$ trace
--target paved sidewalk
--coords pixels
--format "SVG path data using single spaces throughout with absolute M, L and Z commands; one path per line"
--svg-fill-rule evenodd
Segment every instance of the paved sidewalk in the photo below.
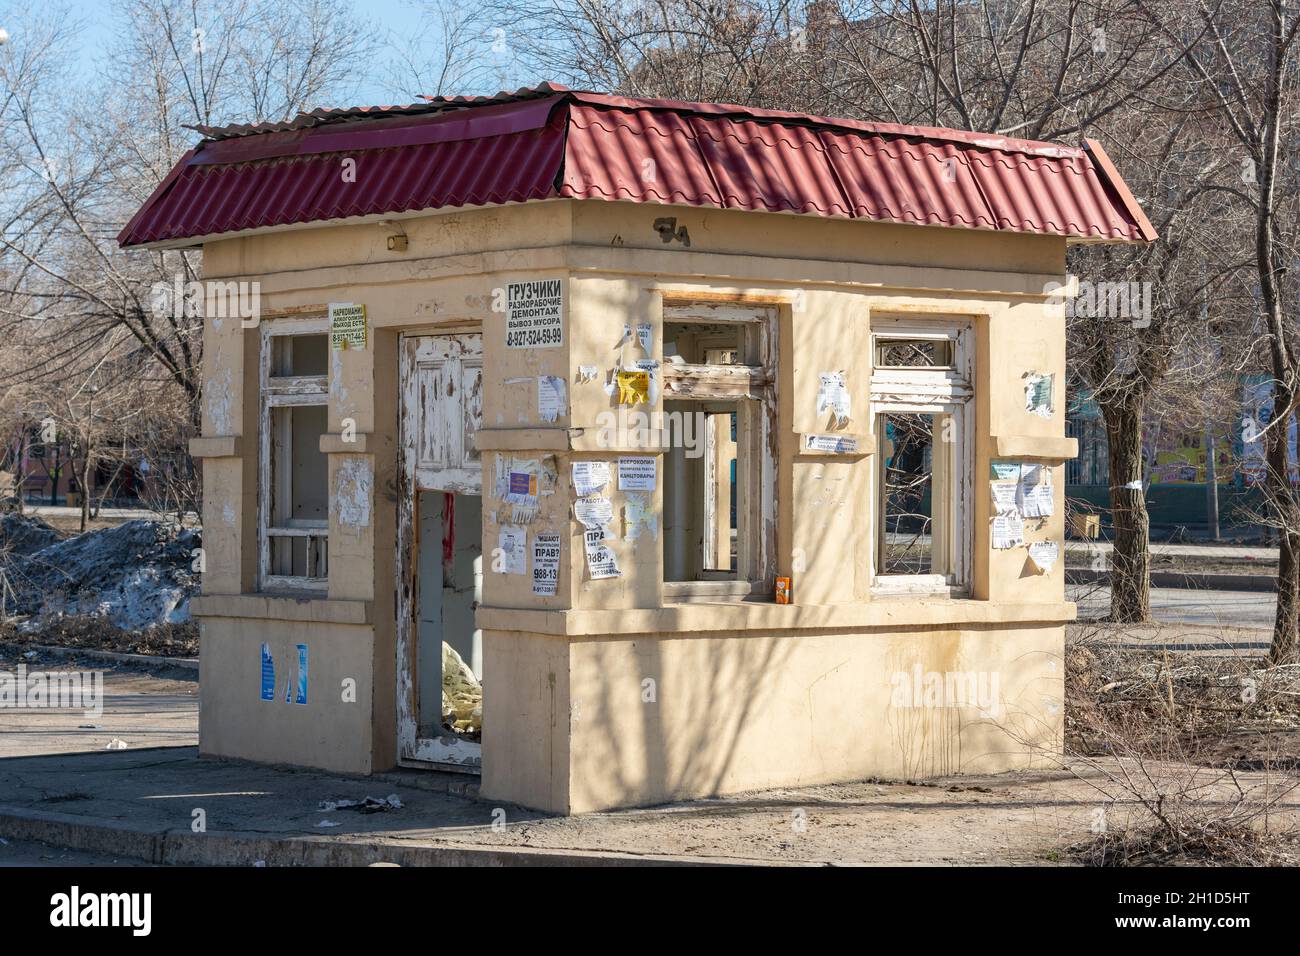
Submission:
M 474 778 L 409 771 L 364 778 L 201 758 L 193 747 L 166 748 L 0 759 L 0 837 L 109 856 L 169 864 L 264 865 L 366 865 L 377 861 L 413 865 L 641 865 L 654 864 L 875 865 L 1041 864 L 1055 860 L 1062 845 L 1087 837 L 1089 816 L 1098 799 L 1093 788 L 1064 772 L 957 777 L 921 784 L 860 783 L 773 791 L 565 818 L 474 799 Z M 373 813 L 320 809 L 320 802 L 399 795 L 402 808 Z
M 1198 557 L 1204 559 L 1275 562 L 1279 559 L 1279 549 L 1275 547 L 1248 545 L 1175 544 L 1154 542 L 1149 546 L 1153 555 Z M 1108 554 L 1113 550 L 1113 542 L 1101 540 L 1066 540 L 1066 554 L 1094 554 L 1098 552 Z

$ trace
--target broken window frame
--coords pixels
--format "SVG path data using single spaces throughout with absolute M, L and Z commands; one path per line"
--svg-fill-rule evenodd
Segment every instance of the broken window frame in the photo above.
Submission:
M 969 593 L 973 534 L 972 521 L 974 394 L 972 331 L 970 322 L 921 320 L 908 318 L 872 317 L 871 337 L 870 421 L 878 446 L 870 484 L 874 533 L 871 566 L 871 586 L 874 594 L 945 594 L 957 596 Z M 931 441 L 931 566 L 941 561 L 942 573 L 916 574 L 883 574 L 878 571 L 886 548 L 885 455 L 885 415 L 922 414 L 947 417 L 952 423 L 953 442 Z M 874 363 L 885 340 L 948 340 L 952 364 L 944 367 L 876 367 Z M 936 425 L 942 431 L 942 418 L 936 418 Z
M 275 409 L 305 406 L 328 406 L 328 371 L 323 375 L 273 375 L 282 351 L 294 336 L 329 334 L 328 318 L 279 323 L 275 329 L 263 323 L 260 347 L 258 494 L 258 590 L 324 593 L 328 591 L 328 519 L 290 519 L 289 523 L 272 525 L 272 516 L 292 509 L 292 472 L 288 469 L 274 470 L 274 448 L 292 449 L 291 417 L 288 413 L 276 420 Z M 273 572 L 272 563 L 275 540 L 306 537 L 306 565 L 318 567 L 318 575 L 289 575 Z
M 737 460 L 736 479 L 736 570 L 733 578 L 662 582 L 665 603 L 772 596 L 776 564 L 776 462 L 774 452 L 776 433 L 777 305 L 730 302 L 713 303 L 677 301 L 664 303 L 663 323 L 734 324 L 740 333 L 741 364 L 661 363 L 663 401 L 698 403 L 701 411 L 723 411 L 722 403 L 735 403 Z M 667 449 L 662 473 L 667 481 Z M 742 470 L 738 463 L 743 461 L 750 466 Z M 710 418 L 710 427 L 716 427 L 716 419 Z

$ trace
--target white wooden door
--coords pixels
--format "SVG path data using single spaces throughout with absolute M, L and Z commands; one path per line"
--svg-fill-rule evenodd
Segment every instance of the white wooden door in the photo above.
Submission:
M 481 459 L 473 438 L 482 423 L 482 339 L 479 333 L 436 336 L 413 336 L 405 338 L 403 372 L 404 450 L 411 458 L 413 489 L 482 494 Z
M 406 764 L 478 767 L 478 745 L 468 747 L 448 746 L 444 740 L 419 734 L 419 626 L 415 616 L 420 605 L 419 584 L 422 577 L 418 563 L 420 523 L 417 519 L 417 499 L 421 492 L 438 491 L 473 496 L 482 496 L 482 462 L 474 441 L 482 418 L 482 338 L 480 333 L 403 336 L 400 373 L 401 385 L 402 484 L 398 541 L 397 689 L 399 757 Z M 440 682 L 422 691 L 441 696 Z

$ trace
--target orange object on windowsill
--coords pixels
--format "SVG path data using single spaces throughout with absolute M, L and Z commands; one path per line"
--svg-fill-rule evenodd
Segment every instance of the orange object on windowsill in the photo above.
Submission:
M 777 576 L 775 584 L 775 603 L 783 605 L 787 605 L 792 603 L 792 578 L 787 576 Z

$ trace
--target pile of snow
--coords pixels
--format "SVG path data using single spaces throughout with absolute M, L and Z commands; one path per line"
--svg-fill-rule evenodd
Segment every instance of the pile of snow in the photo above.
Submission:
M 0 555 L 0 568 L 10 584 L 5 599 L 7 613 L 30 616 L 24 629 L 38 628 L 51 619 L 64 615 L 94 616 L 124 630 L 139 630 L 161 623 L 179 623 L 189 620 L 189 599 L 199 591 L 199 575 L 191 569 L 201 540 L 198 530 L 178 530 L 170 524 L 147 520 L 133 520 L 117 527 L 87 532 L 22 553 L 16 548 Z
M 0 515 L 0 564 L 4 563 L 5 555 L 26 555 L 46 547 L 62 539 L 63 535 L 57 530 L 38 517 L 11 512 Z

